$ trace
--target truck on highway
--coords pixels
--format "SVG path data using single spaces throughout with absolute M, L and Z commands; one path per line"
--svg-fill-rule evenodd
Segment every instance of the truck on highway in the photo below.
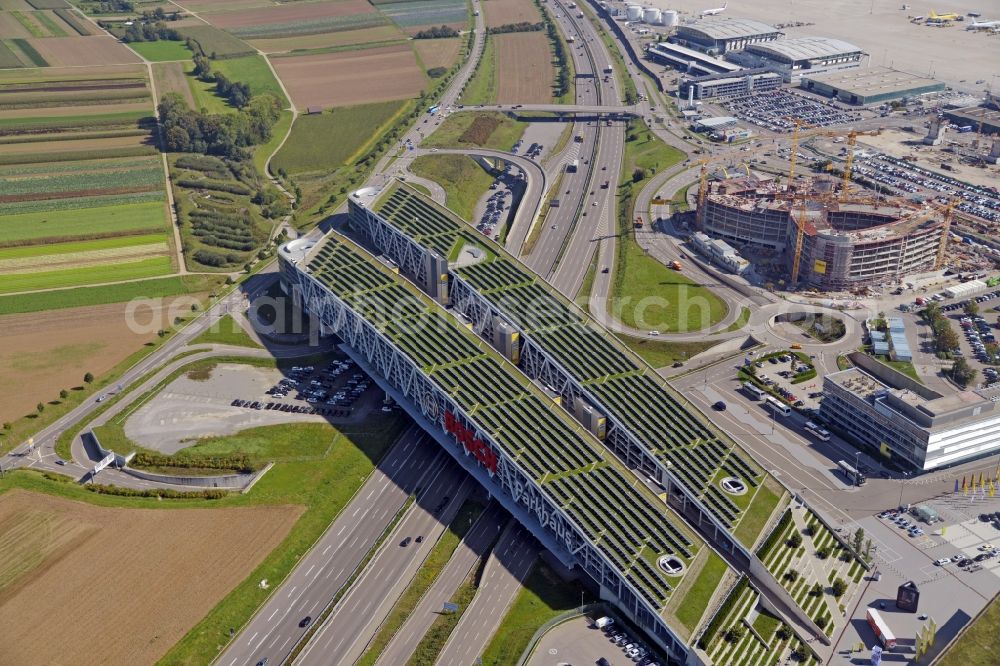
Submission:
M 579 161 L 580 160 L 576 159 L 566 165 L 566 172 L 569 173 L 577 172 L 579 167 Z
M 578 143 L 582 143 L 583 141 L 583 135 L 581 134 L 576 134 L 574 137 L 574 141 Z
M 609 187 L 609 180 L 605 180 L 601 186 L 601 189 L 608 189 Z
M 584 18 L 584 15 L 582 11 L 578 11 L 575 17 L 580 19 Z
M 675 260 L 670 263 L 670 268 L 677 271 L 681 271 L 682 270 L 682 266 L 681 262 Z
M 567 43 L 574 43 L 575 41 L 575 37 L 571 35 L 566 38 Z

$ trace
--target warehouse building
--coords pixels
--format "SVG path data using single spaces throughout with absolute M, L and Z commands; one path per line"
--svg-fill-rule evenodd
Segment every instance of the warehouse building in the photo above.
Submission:
M 727 58 L 746 67 L 765 67 L 781 73 L 787 82 L 809 73 L 827 72 L 859 67 L 866 54 L 857 46 L 840 40 L 818 37 L 800 37 L 750 45 L 743 52 L 727 54 Z
M 696 20 L 678 27 L 672 41 L 696 50 L 715 55 L 720 55 L 728 52 L 741 50 L 753 44 L 775 41 L 784 34 L 775 28 L 762 22 L 744 19 L 728 18 L 709 18 Z
M 981 106 L 973 106 L 944 111 L 946 119 L 961 127 L 971 126 L 977 130 L 981 121 L 983 134 L 1000 134 L 1000 111 L 992 108 Z
M 952 465 L 996 453 L 1000 448 L 1000 409 L 997 405 L 1000 394 L 989 390 L 968 390 L 946 395 L 938 393 L 864 354 L 854 353 L 849 356 L 859 366 L 825 376 L 821 417 L 833 428 L 857 444 L 881 451 L 891 459 L 921 471 Z
M 879 104 L 944 90 L 945 84 L 932 79 L 885 67 L 878 66 L 858 70 L 817 75 L 810 72 L 803 72 L 800 86 L 804 89 L 818 94 L 837 99 L 848 104 L 863 105 Z
M 732 74 L 742 69 L 737 65 L 696 50 L 688 48 L 682 45 L 668 42 L 661 42 L 648 45 L 646 51 L 648 57 L 663 64 L 668 65 L 681 72 L 696 75 Z
M 679 98 L 683 99 L 687 98 L 701 100 L 730 97 L 775 89 L 780 87 L 783 82 L 783 76 L 765 68 L 743 70 L 737 73 L 724 73 L 681 79 L 679 86 Z

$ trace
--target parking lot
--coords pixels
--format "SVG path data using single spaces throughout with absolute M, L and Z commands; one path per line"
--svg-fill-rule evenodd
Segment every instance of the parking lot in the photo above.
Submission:
M 793 384 L 792 380 L 801 373 L 806 372 L 811 366 L 791 352 L 784 352 L 776 356 L 766 356 L 754 361 L 757 378 L 776 391 L 793 407 L 806 410 L 818 410 L 822 395 L 822 378 L 818 376 L 802 382 Z
M 793 118 L 801 119 L 807 126 L 824 127 L 861 121 L 866 117 L 858 110 L 843 108 L 834 101 L 823 101 L 785 90 L 772 90 L 731 97 L 725 105 L 734 116 L 765 128 L 774 132 L 789 133 L 794 129 Z
M 514 201 L 516 200 L 514 189 L 523 186 L 523 175 L 519 169 L 511 167 L 510 163 L 505 163 L 505 169 L 493 180 L 484 202 L 480 202 L 478 220 L 476 226 L 477 230 L 493 239 L 499 239 L 501 230 L 513 212 Z M 532 144 L 525 156 L 533 158 L 537 156 L 543 148 L 540 144 Z
M 952 355 L 965 357 L 968 362 L 979 371 L 979 377 L 985 386 L 1000 385 L 1000 369 L 993 366 L 1000 366 L 1000 352 L 997 345 L 997 333 L 996 329 L 998 312 L 996 308 L 1000 307 L 1000 289 L 978 296 L 945 305 L 941 308 L 958 326 L 962 332 L 959 350 Z M 965 306 L 971 300 L 976 302 L 979 308 L 979 314 L 974 316 L 965 314 Z
M 284 376 L 268 389 L 264 398 L 235 398 L 231 404 L 236 407 L 292 413 L 316 414 L 337 418 L 348 418 L 373 384 L 370 379 L 360 371 L 353 360 L 333 360 L 324 367 L 296 366 L 287 371 Z M 386 411 L 391 411 L 391 407 L 382 407 Z
M 940 203 L 945 203 L 952 197 L 959 199 L 956 210 L 993 222 L 1000 222 L 1000 195 L 996 187 L 990 188 L 977 186 L 919 166 L 907 161 L 882 153 L 878 152 L 864 155 L 858 155 L 852 173 L 894 188 L 901 193 L 910 193 L 922 200 L 930 198 L 938 199 Z
M 643 666 L 656 666 L 660 663 L 655 655 L 649 653 L 647 648 L 617 623 L 610 625 L 601 630 L 594 625 L 595 617 L 582 616 L 555 626 L 540 639 L 528 662 L 528 666 L 549 666 L 609 664 L 616 666 L 623 664 L 635 664 Z

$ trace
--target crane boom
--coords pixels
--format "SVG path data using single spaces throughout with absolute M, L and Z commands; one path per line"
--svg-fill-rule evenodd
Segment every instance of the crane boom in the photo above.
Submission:
M 806 202 L 805 192 L 800 199 L 799 213 L 798 217 L 793 213 L 792 218 L 796 225 L 796 236 L 791 277 L 791 286 L 795 286 L 799 280 L 801 257 L 804 242 L 805 228 Z

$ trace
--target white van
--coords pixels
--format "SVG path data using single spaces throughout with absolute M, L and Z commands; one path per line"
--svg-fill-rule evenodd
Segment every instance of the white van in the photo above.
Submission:
M 598 618 L 595 622 L 595 626 L 599 629 L 603 630 L 611 626 L 615 623 L 614 619 L 606 616 Z

